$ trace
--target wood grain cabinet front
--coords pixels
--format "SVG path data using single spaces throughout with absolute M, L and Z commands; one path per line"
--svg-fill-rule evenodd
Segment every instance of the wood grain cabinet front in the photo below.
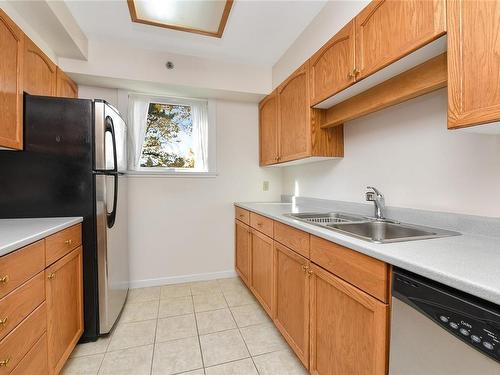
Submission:
M 350 374 L 363 375 L 386 375 L 388 367 L 388 332 L 389 310 L 388 305 L 381 302 L 339 278 L 313 264 L 311 264 L 311 315 L 310 319 L 311 341 L 310 373 L 314 375 Z
M 448 42 L 448 128 L 458 128 L 500 121 L 500 41 L 499 36 L 500 14 L 500 1 L 493 1 L 447 0 Z
M 260 165 L 269 165 L 277 163 L 280 159 L 279 157 L 278 128 L 278 102 L 276 90 L 275 90 L 260 102 L 259 107 L 259 134 L 260 156 Z
M 307 369 L 309 366 L 309 290 L 310 264 L 307 259 L 297 254 L 293 251 L 274 241 L 275 254 L 274 259 L 275 272 L 274 270 L 275 310 L 274 321 L 277 327 L 303 364 Z
M 56 79 L 56 96 L 61 97 L 74 98 L 78 98 L 78 87 L 76 83 L 70 78 L 57 66 Z
M 50 236 L 45 239 L 46 247 L 46 266 L 50 265 L 82 244 L 82 239 L 81 224 L 77 224 L 61 231 Z
M 251 234 L 250 227 L 243 223 L 238 220 L 235 220 L 235 267 L 238 274 L 249 288 L 251 284 L 251 261 L 250 257 L 251 247 Z
M 309 61 L 309 66 L 311 105 L 315 105 L 355 83 L 355 46 L 354 21 L 351 21 L 325 44 L 325 45 L 312 56 Z
M 0 99 L 0 147 L 21 150 L 23 147 L 23 73 L 24 51 L 24 35 L 20 28 L 10 19 L 2 9 L 0 9 Z
M 271 318 L 273 315 L 273 286 L 274 282 L 273 249 L 273 239 L 254 229 L 252 229 L 251 246 L 251 290 Z
M 56 64 L 52 62 L 34 42 L 27 37 L 25 37 L 24 62 L 24 73 L 23 77 L 24 83 L 24 91 L 32 95 L 55 96 L 56 92 Z
M 47 322 L 48 354 L 48 361 L 50 374 L 58 374 L 64 365 L 83 332 L 83 290 L 82 267 L 82 248 L 79 247 L 59 260 L 51 266 L 45 270 L 46 284 Z
M 355 59 L 356 65 L 356 79 L 361 79 L 385 67 L 445 34 L 446 30 L 446 24 L 445 20 L 446 8 L 445 0 L 374 0 L 368 5 L 355 17 L 356 53 Z

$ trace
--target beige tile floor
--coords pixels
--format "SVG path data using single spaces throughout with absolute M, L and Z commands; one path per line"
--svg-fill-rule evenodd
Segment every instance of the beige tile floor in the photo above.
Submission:
M 238 278 L 216 280 L 131 290 L 128 300 L 117 326 L 111 335 L 96 342 L 77 345 L 63 371 L 62 375 L 141 375 L 145 374 L 162 375 L 176 374 L 183 375 L 299 375 L 307 373 L 263 310 Z

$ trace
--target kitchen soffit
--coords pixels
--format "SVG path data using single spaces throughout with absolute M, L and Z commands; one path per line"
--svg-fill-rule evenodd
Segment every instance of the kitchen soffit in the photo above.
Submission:
M 221 38 L 232 6 L 233 0 L 207 0 L 203 1 L 181 0 L 127 0 L 132 21 L 158 27 L 168 28 L 181 31 Z

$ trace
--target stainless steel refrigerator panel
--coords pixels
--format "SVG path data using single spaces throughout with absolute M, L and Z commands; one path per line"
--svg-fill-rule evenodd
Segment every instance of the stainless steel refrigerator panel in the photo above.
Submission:
M 97 101 L 94 104 L 94 147 L 95 153 L 94 160 L 94 170 L 106 170 L 106 144 L 105 140 L 106 136 L 106 128 L 104 118 L 104 109 L 106 103 Z
M 127 177 L 123 175 L 96 175 L 96 214 L 98 253 L 99 306 L 100 334 L 109 333 L 116 321 L 124 305 L 127 295 L 129 282 L 127 208 Z M 111 226 L 108 217 L 115 208 L 116 213 L 114 222 Z M 114 191 L 114 178 L 118 179 L 118 190 Z M 117 205 L 113 209 L 114 194 L 117 193 Z
M 123 173 L 127 171 L 127 154 L 126 150 L 127 130 L 125 123 L 118 113 L 113 107 L 106 105 L 104 111 L 105 117 L 110 117 L 113 123 L 115 135 L 117 162 L 117 171 Z M 111 135 L 108 131 L 106 134 L 106 168 L 110 169 L 114 167 L 112 141 Z

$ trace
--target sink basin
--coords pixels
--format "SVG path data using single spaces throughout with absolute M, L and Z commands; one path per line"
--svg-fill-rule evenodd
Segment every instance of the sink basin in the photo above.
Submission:
M 357 215 L 344 213 L 340 212 L 329 212 L 327 213 L 295 213 L 287 214 L 285 215 L 299 220 L 318 225 L 323 226 L 330 224 L 339 223 L 345 223 L 365 221 L 366 218 Z
M 367 222 L 338 224 L 329 224 L 325 227 L 365 240 L 378 243 L 398 242 L 425 239 L 436 238 L 460 234 L 455 232 L 439 229 L 382 221 L 365 221 Z
M 418 240 L 460 235 L 460 233 L 434 228 L 401 223 L 389 220 L 378 220 L 353 214 L 338 212 L 318 213 L 311 212 L 307 213 L 296 213 L 284 214 L 286 216 L 315 225 L 368 241 L 378 243 L 385 243 Z

